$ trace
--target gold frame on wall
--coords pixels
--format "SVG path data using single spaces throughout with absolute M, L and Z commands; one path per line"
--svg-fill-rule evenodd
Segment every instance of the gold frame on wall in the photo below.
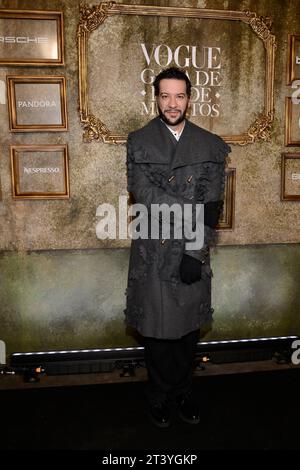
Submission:
M 281 200 L 284 201 L 300 201 L 300 192 L 299 190 L 299 194 L 288 194 L 286 190 L 286 160 L 291 159 L 298 159 L 299 161 L 299 167 L 298 180 L 300 177 L 300 153 L 282 153 L 281 156 Z
M 287 85 L 291 85 L 295 79 L 300 79 L 300 76 L 296 77 L 295 66 L 295 61 L 296 53 L 295 51 L 296 41 L 299 41 L 300 44 L 300 34 L 289 34 L 288 37 L 288 47 L 287 68 Z
M 68 155 L 68 149 L 67 145 L 15 145 L 10 147 L 11 168 L 12 190 L 12 195 L 14 199 L 67 199 L 70 197 L 69 180 Z M 23 192 L 20 190 L 18 162 L 19 160 L 18 152 L 58 152 L 58 150 L 62 152 L 64 176 L 64 186 L 63 191 L 53 192 Z
M 224 231 L 226 230 L 230 231 L 234 230 L 235 210 L 235 200 L 236 178 L 236 168 L 226 168 L 225 185 L 225 195 L 224 202 L 223 213 L 219 222 L 217 226 L 216 225 L 216 230 L 220 231 Z
M 286 97 L 285 100 L 285 146 L 300 146 L 300 140 L 293 140 L 292 135 L 292 126 L 293 110 L 293 106 L 300 106 L 300 105 L 293 104 L 292 99 L 291 97 Z
M 269 140 L 271 126 L 274 120 L 274 68 L 276 44 L 275 37 L 270 31 L 271 21 L 269 17 L 258 17 L 256 13 L 248 11 L 213 10 L 205 9 L 173 7 L 164 7 L 145 5 L 132 5 L 120 4 L 110 1 L 93 6 L 82 3 L 80 5 L 80 19 L 77 31 L 77 37 L 79 68 L 79 110 L 80 120 L 84 130 L 83 138 L 85 142 L 98 141 L 106 143 L 120 144 L 126 142 L 128 136 L 112 133 L 100 119 L 89 111 L 88 80 L 88 42 L 90 34 L 102 24 L 109 16 L 124 15 L 138 15 L 149 16 L 212 19 L 236 21 L 241 21 L 249 26 L 263 42 L 266 54 L 266 67 L 264 103 L 264 111 L 244 133 L 239 135 L 225 135 L 221 137 L 228 143 L 243 145 L 260 140 L 264 141 Z
M 7 87 L 9 119 L 10 131 L 13 132 L 30 132 L 34 131 L 43 132 L 59 132 L 68 130 L 67 108 L 66 91 L 66 80 L 64 76 L 13 76 L 9 75 L 6 77 Z M 15 84 L 33 84 L 47 84 L 51 87 L 51 84 L 60 84 L 60 108 L 61 124 L 55 124 L 51 123 L 47 124 L 18 124 L 17 119 L 17 110 L 16 101 Z
M 47 58 L 49 59 L 39 58 L 34 59 L 30 58 L 25 59 L 21 52 L 20 56 L 11 58 L 11 52 L 8 57 L 0 57 L 0 65 L 29 66 L 57 66 L 64 65 L 64 47 L 63 24 L 63 12 L 61 11 L 26 10 L 8 9 L 0 9 L 0 19 L 32 20 L 35 20 L 39 22 L 44 20 L 56 20 L 57 29 L 57 40 L 56 45 L 51 45 L 50 49 L 56 46 L 57 50 L 57 59 Z M 8 41 L 10 44 L 17 43 L 22 44 L 27 37 L 8 37 Z

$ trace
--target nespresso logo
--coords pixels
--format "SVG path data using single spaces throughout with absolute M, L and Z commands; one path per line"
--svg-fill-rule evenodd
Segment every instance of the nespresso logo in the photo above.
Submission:
M 24 167 L 24 173 L 27 174 L 43 174 L 56 173 L 60 173 L 60 168 L 56 167 L 40 167 L 42 168 L 36 167 Z
M 28 100 L 24 101 L 18 101 L 17 103 L 17 107 L 20 108 L 41 108 L 56 107 L 57 105 L 55 101 L 53 99 L 52 101 L 46 100 Z
M 33 37 L 33 38 L 21 36 L 20 37 L 10 36 L 0 36 L 0 43 L 7 44 L 15 43 L 16 44 L 47 44 L 48 42 L 48 38 L 46 37 Z

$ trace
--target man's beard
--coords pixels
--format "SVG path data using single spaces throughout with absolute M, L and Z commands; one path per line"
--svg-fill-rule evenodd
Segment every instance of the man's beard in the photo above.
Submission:
M 165 115 L 162 111 L 158 104 L 157 106 L 159 114 L 159 116 L 167 125 L 172 126 L 176 126 L 185 120 L 186 114 L 188 108 L 188 104 L 186 107 L 184 111 L 182 113 L 182 111 L 178 109 L 172 110 L 180 112 L 180 116 L 178 118 L 175 122 L 170 121 Z M 169 110 L 167 109 L 167 111 L 171 111 Z

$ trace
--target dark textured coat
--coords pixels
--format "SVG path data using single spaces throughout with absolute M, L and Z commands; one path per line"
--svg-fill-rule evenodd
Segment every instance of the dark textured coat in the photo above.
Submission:
M 202 250 L 185 252 L 203 261 L 201 280 L 189 285 L 182 283 L 179 276 L 179 267 L 185 248 L 185 239 L 140 239 L 132 240 L 129 268 L 126 306 L 125 313 L 126 323 L 133 327 L 143 335 L 158 338 L 173 339 L 178 338 L 210 322 L 212 318 L 211 299 L 211 274 L 209 252 L 209 246 L 212 242 L 212 230 L 205 226 L 205 243 Z M 231 149 L 221 138 L 187 121 L 178 143 L 167 127 L 159 118 L 155 118 L 143 128 L 129 134 L 127 148 L 128 191 L 133 195 L 134 202 L 144 204 L 149 210 L 151 204 L 179 204 L 195 203 L 195 186 L 200 183 L 203 189 L 203 202 L 219 201 L 223 198 L 225 166 L 225 158 Z

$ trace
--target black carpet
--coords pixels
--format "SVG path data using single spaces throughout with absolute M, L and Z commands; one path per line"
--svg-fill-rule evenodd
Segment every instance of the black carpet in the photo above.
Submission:
M 127 449 L 164 451 L 169 450 L 256 449 L 300 449 L 299 434 L 300 412 L 299 402 L 300 369 L 232 375 L 197 377 L 195 381 L 195 392 L 201 404 L 201 421 L 199 425 L 191 425 L 183 423 L 175 415 L 170 429 L 157 429 L 148 419 L 145 407 L 143 392 L 144 383 L 106 384 L 87 386 L 22 390 L 8 390 L 0 392 L 1 404 L 1 450 L 52 450 L 56 449 L 77 450 L 123 450 Z

